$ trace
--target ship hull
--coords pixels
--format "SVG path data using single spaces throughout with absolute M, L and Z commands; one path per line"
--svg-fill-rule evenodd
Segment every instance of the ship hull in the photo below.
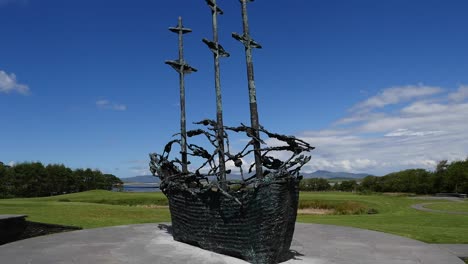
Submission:
M 281 175 L 266 178 L 254 187 L 235 192 L 229 192 L 229 195 L 224 195 L 220 192 L 212 189 L 202 192 L 195 192 L 189 189 L 171 189 L 166 192 L 168 198 L 171 215 L 173 236 L 175 240 L 197 246 L 201 248 L 243 259 L 251 263 L 262 264 L 269 264 L 278 263 L 291 257 L 290 247 L 292 240 L 297 213 L 299 193 L 298 188 L 300 179 L 289 175 Z

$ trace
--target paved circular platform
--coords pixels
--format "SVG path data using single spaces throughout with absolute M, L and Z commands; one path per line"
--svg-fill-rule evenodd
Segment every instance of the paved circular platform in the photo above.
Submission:
M 157 224 L 136 225 L 84 230 L 58 234 L 30 239 L 0 246 L 0 263 L 17 264 L 88 264 L 92 263 L 105 264 L 176 264 L 192 263 L 197 264 L 236 264 L 247 263 L 241 260 L 214 253 L 174 241 L 166 231 L 159 229 Z M 284 263 L 335 264 L 464 264 L 460 259 L 439 247 L 393 235 L 361 229 L 324 225 L 305 224 L 297 224 L 292 249 L 299 253 L 297 257 Z

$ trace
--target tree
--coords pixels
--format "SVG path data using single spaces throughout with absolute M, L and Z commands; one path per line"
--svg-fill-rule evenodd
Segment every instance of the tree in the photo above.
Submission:
M 107 190 L 112 190 L 112 188 L 116 186 L 120 186 L 124 184 L 122 180 L 114 175 L 110 174 L 104 174 L 103 177 L 105 178 L 107 186 Z
M 380 177 L 372 176 L 368 176 L 364 178 L 361 183 L 361 188 L 364 190 L 374 192 L 381 192 L 382 190 L 382 181 Z
M 47 176 L 48 181 L 47 188 L 50 195 L 55 195 L 72 192 L 69 187 L 69 184 L 74 185 L 73 180 L 73 172 L 71 169 L 66 167 L 62 164 L 50 164 L 46 166 Z
M 446 171 L 448 166 L 449 166 L 448 161 L 449 160 L 441 160 L 443 161 L 439 161 L 436 167 L 436 173 L 444 173 Z
M 360 189 L 369 191 L 378 192 L 402 192 L 409 193 L 426 194 L 433 193 L 433 184 L 434 178 L 433 174 L 423 169 L 412 169 L 391 173 L 382 177 L 369 176 L 363 179 Z
M 61 164 L 52 164 L 45 166 L 39 162 L 31 162 L 27 163 L 21 163 L 11 167 L 5 165 L 0 162 L 0 198 L 5 197 L 34 197 L 56 195 L 66 193 L 70 193 L 97 189 L 112 190 L 113 185 L 123 184 L 121 180 L 112 174 L 103 174 L 100 170 L 82 169 L 78 169 L 74 171 Z
M 341 184 L 337 185 L 337 190 L 348 192 L 351 192 L 356 190 L 358 186 L 358 183 L 354 180 L 350 180 L 348 181 L 342 181 Z
M 42 163 L 38 162 L 34 162 L 30 163 L 24 163 L 18 164 L 12 167 L 13 175 L 13 187 L 14 185 L 13 193 L 15 196 L 26 197 L 31 197 L 44 196 L 46 192 L 46 184 L 47 184 L 45 179 L 47 174 L 44 167 Z
M 6 169 L 3 162 L 0 162 L 0 198 L 5 197 L 7 193 L 6 182 L 7 184 L 6 175 Z
M 331 189 L 331 186 L 326 179 L 318 178 L 313 178 L 309 179 L 306 179 L 302 180 L 299 187 L 301 191 L 326 191 Z
M 448 189 L 447 170 L 447 169 L 449 165 L 448 160 L 441 160 L 443 161 L 439 161 L 436 167 L 435 171 L 431 180 L 432 186 L 432 191 L 433 193 L 444 192 L 444 190 Z
M 468 161 L 458 161 L 451 163 L 447 168 L 446 175 L 447 183 L 448 181 L 447 187 L 448 187 L 447 191 L 450 192 L 460 193 L 463 192 L 467 192 L 466 186 L 468 183 Z

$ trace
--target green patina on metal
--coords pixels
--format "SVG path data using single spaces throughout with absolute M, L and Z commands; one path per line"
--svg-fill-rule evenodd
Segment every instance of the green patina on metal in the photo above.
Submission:
M 220 69 L 220 63 L 219 61 L 220 57 L 228 57 L 230 56 L 218 42 L 218 14 L 222 14 L 224 13 L 218 6 L 215 0 L 206 0 L 207 3 L 211 10 L 212 16 L 213 42 L 203 38 L 203 41 L 213 53 L 214 58 L 215 78 L 216 107 L 216 121 L 217 119 L 216 136 L 217 148 L 219 163 L 219 181 L 223 186 L 226 179 L 226 173 L 224 149 L 224 144 L 223 135 L 224 137 L 222 102 L 221 84 Z
M 247 70 L 248 85 L 250 108 L 251 120 L 251 124 L 255 138 L 260 138 L 259 133 L 259 123 L 257 102 L 256 95 L 256 90 L 254 78 L 254 70 L 252 54 L 252 48 L 261 48 L 261 45 L 253 41 L 250 36 L 247 11 L 247 0 L 240 0 L 241 4 L 243 27 L 243 35 L 241 36 L 233 32 L 233 37 L 243 43 L 245 47 L 245 51 Z M 260 141 L 256 140 L 253 144 L 254 150 L 255 162 L 256 170 L 256 174 L 258 178 L 263 178 L 262 169 L 262 164 L 260 148 Z
M 180 138 L 167 143 L 162 154 L 150 154 L 150 171 L 161 179 L 160 189 L 168 198 L 171 215 L 173 236 L 175 240 L 198 246 L 202 248 L 244 259 L 252 263 L 265 264 L 277 263 L 289 259 L 292 255 L 289 249 L 292 241 L 299 197 L 298 187 L 301 179 L 300 170 L 312 158 L 304 154 L 315 149 L 306 142 L 294 137 L 270 132 L 260 125 L 258 116 L 252 49 L 262 47 L 250 37 L 247 12 L 247 3 L 254 0 L 240 0 L 243 25 L 243 34 L 232 33 L 234 38 L 244 44 L 245 48 L 251 121 L 251 126 L 241 125 L 237 127 L 224 126 L 223 120 L 219 58 L 230 56 L 218 42 L 218 15 L 224 13 L 214 0 L 206 0 L 212 14 L 213 30 L 213 41 L 202 39 L 214 55 L 216 104 L 216 120 L 207 119 L 196 123 L 203 128 L 186 131 L 185 108 L 185 90 L 184 75 L 196 71 L 183 60 L 183 35 L 192 31 L 183 27 L 181 17 L 177 27 L 169 29 L 179 35 L 179 61 L 165 61 L 180 73 L 181 126 Z M 228 135 L 232 133 L 244 133 L 250 140 L 240 152 L 231 152 Z M 232 162 L 239 171 L 241 178 L 232 180 L 228 176 L 233 172 L 225 167 L 228 162 Z M 189 143 L 188 138 L 203 137 L 208 143 L 209 148 Z M 202 162 L 200 166 L 192 171 L 188 170 L 188 155 Z M 174 143 L 181 146 L 181 159 L 170 155 Z M 253 154 L 255 162 L 244 168 L 244 160 Z M 275 146 L 267 146 L 262 138 L 274 139 Z M 289 154 L 284 162 L 274 153 Z
M 185 75 L 197 71 L 196 69 L 188 65 L 184 60 L 183 35 L 192 32 L 191 29 L 183 27 L 182 19 L 180 16 L 179 18 L 177 27 L 170 27 L 169 30 L 173 32 L 178 34 L 179 40 L 179 59 L 176 61 L 166 61 L 166 63 L 175 69 L 179 73 L 180 89 L 180 96 L 181 118 L 181 147 L 182 165 L 182 169 L 183 173 L 188 173 L 188 164 L 186 143 L 187 139 L 186 126 L 186 120 L 185 97 Z

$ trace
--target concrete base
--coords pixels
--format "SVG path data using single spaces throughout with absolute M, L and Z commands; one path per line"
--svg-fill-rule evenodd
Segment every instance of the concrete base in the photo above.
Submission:
M 172 236 L 165 231 L 159 229 L 157 224 L 146 224 L 85 230 L 58 234 L 30 239 L 0 246 L 0 263 L 17 264 L 52 264 L 56 263 L 65 264 L 87 264 L 91 263 L 108 264 L 130 263 L 135 264 L 181 264 L 185 263 L 204 264 L 236 264 L 247 263 L 241 260 L 207 251 L 188 245 L 173 241 Z M 297 224 L 292 250 L 298 251 L 297 257 L 284 263 L 336 264 L 464 264 L 461 260 L 447 251 L 435 246 L 393 235 L 366 230 L 344 227 L 309 224 Z
M 26 215 L 0 215 L 0 245 L 34 237 L 41 236 L 70 231 L 81 230 L 82 228 L 49 224 L 26 221 Z
M 8 243 L 17 240 L 21 235 L 27 227 L 27 223 L 25 219 L 27 215 L 0 215 L 0 245 Z

